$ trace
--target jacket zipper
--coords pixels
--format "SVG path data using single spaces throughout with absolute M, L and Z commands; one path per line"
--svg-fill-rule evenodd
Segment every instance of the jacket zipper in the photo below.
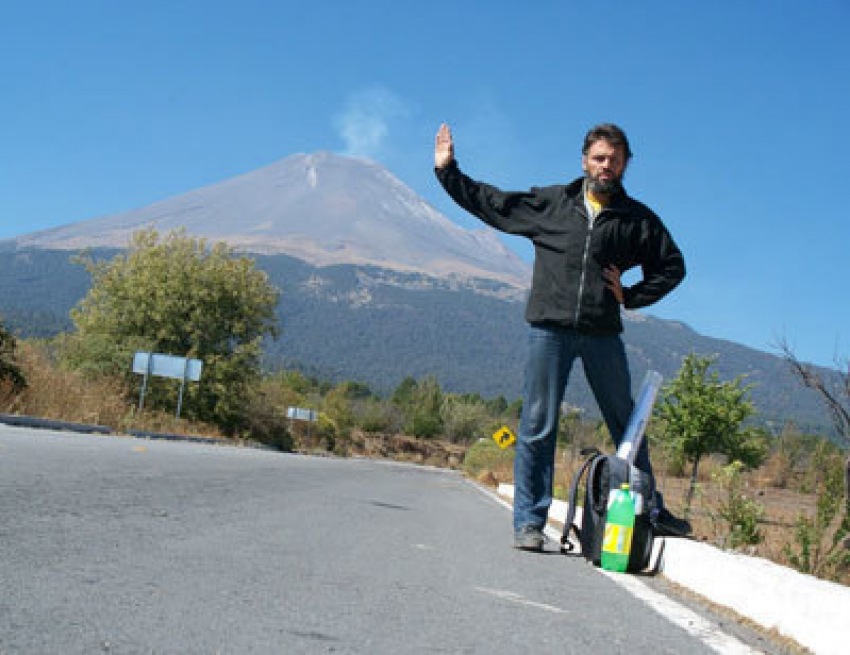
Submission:
M 593 227 L 595 223 L 599 218 L 600 213 L 591 224 L 590 218 L 586 217 L 588 222 L 588 226 L 583 255 L 581 273 L 579 283 L 575 314 L 574 317 L 574 327 L 578 328 L 581 305 L 581 301 L 585 282 L 586 272 L 586 266 L 589 252 L 589 248 Z

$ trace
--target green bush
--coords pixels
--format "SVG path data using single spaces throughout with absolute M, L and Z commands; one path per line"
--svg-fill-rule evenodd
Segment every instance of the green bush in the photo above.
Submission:
M 764 507 L 746 495 L 746 486 L 742 476 L 745 465 L 736 459 L 716 473 L 714 477 L 726 494 L 725 500 L 720 505 L 717 515 L 727 525 L 727 531 L 722 540 L 722 545 L 735 549 L 748 545 L 753 545 L 763 542 L 764 536 L 758 524 L 764 518 Z
M 388 402 L 372 397 L 357 404 L 354 411 L 356 416 L 355 421 L 356 425 L 365 432 L 374 433 L 385 433 L 393 431 L 395 426 L 399 423 L 397 415 L 397 410 Z
M 512 467 L 514 458 L 514 448 L 501 449 L 492 439 L 480 439 L 467 450 L 464 458 L 463 469 L 466 474 L 476 479 L 482 472 L 508 469 Z
M 784 546 L 783 553 L 790 564 L 800 571 L 833 580 L 843 579 L 850 571 L 850 554 L 845 541 L 850 533 L 850 502 L 845 498 L 843 457 L 838 449 L 830 444 L 817 449 L 813 461 L 820 475 L 817 485 L 818 495 L 814 517 L 799 516 L 796 524 L 793 544 L 789 543 Z
M 470 443 L 476 439 L 490 437 L 498 427 L 498 424 L 489 411 L 485 403 L 465 400 L 459 397 L 447 397 L 444 401 L 441 411 L 444 436 L 452 442 Z
M 248 438 L 282 451 L 293 451 L 294 441 L 289 429 L 285 409 L 275 403 L 269 387 L 258 386 L 249 397 L 246 414 L 246 424 L 243 432 Z
M 13 335 L 7 331 L 1 321 L 0 324 L 0 381 L 4 381 L 11 387 L 13 391 L 19 391 L 25 388 L 27 384 L 26 380 L 16 360 L 16 354 L 17 342 Z

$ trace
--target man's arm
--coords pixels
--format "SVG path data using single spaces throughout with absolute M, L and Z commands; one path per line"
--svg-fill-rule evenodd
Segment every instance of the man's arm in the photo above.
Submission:
M 681 252 L 669 233 L 660 220 L 654 217 L 649 238 L 645 244 L 645 252 L 641 264 L 643 272 L 643 279 L 632 287 L 622 289 L 623 305 L 626 309 L 638 309 L 649 305 L 661 299 L 681 282 L 685 276 L 685 263 Z
M 532 238 L 539 233 L 539 221 L 548 208 L 550 200 L 537 192 L 504 192 L 493 186 L 472 180 L 460 171 L 455 160 L 453 138 L 449 126 L 443 123 L 438 130 L 435 141 L 435 172 L 442 186 L 459 205 L 489 225 L 504 232 Z

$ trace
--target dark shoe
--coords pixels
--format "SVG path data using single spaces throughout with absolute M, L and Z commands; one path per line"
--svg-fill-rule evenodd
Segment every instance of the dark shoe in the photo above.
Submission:
M 689 536 L 692 532 L 692 527 L 690 523 L 687 519 L 675 517 L 667 508 L 662 507 L 652 518 L 652 523 L 656 533 L 660 536 L 683 537 Z
M 545 539 L 541 529 L 530 526 L 524 526 L 515 532 L 514 537 L 514 548 L 524 550 L 538 552 L 542 551 Z

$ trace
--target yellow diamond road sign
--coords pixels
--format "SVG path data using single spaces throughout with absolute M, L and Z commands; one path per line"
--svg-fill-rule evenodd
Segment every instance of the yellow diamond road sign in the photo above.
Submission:
M 515 442 L 516 438 L 512 431 L 507 426 L 503 426 L 493 434 L 493 438 L 499 447 L 503 449 L 507 448 Z

